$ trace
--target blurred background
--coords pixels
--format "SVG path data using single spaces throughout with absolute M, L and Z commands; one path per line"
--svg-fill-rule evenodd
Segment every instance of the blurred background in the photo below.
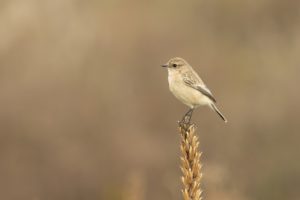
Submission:
M 202 183 L 204 199 L 243 200 L 287 199 L 298 200 L 300 195 L 299 123 L 300 25 L 300 2 L 292 0 L 262 0 L 240 1 L 235 0 L 167 1 L 131 1 L 27 0 L 0 0 L 0 199 L 11 200 L 42 200 L 46 199 L 65 200 L 96 199 L 119 200 L 182 199 L 179 163 L 179 134 L 177 130 L 177 122 L 188 109 L 168 91 L 167 70 L 159 67 L 172 57 L 179 56 L 185 58 L 202 77 L 218 100 L 219 107 L 230 121 L 225 125 L 208 107 L 199 108 L 192 119 L 198 126 L 197 132 L 200 138 L 204 177 Z

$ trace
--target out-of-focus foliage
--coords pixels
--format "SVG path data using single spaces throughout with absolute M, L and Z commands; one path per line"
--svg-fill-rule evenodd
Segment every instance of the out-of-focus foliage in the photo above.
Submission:
M 300 171 L 299 148 L 299 122 L 300 26 L 300 2 L 292 0 L 263 0 L 241 1 L 234 0 L 178 1 L 132 1 L 21 0 L 1 0 L 0 8 L 0 199 L 21 200 L 33 200 L 52 199 L 58 200 L 95 199 L 180 199 L 179 138 L 176 123 L 188 109 L 174 98 L 168 90 L 166 70 L 159 67 L 171 57 L 182 56 L 199 72 L 218 100 L 220 108 L 230 121 L 225 125 L 209 108 L 201 108 L 196 111 L 193 120 L 199 127 L 197 131 L 200 137 L 204 177 L 203 181 L 204 199 L 256 200 L 299 199 Z

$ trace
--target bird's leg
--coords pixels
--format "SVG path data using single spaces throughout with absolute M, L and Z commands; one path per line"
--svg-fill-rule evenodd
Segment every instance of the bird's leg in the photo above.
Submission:
M 186 117 L 188 121 L 189 124 L 190 122 L 192 117 L 193 111 L 193 109 L 190 109 L 187 114 Z
M 192 107 L 191 109 L 188 110 L 188 111 L 184 116 L 181 121 L 181 122 L 185 124 L 189 124 L 191 120 L 193 111 Z

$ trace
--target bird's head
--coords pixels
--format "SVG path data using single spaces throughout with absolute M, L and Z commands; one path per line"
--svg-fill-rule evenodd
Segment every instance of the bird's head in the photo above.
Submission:
M 188 66 L 190 65 L 183 59 L 178 57 L 176 57 L 171 59 L 165 64 L 160 66 L 168 68 L 170 70 L 176 70 L 187 67 Z

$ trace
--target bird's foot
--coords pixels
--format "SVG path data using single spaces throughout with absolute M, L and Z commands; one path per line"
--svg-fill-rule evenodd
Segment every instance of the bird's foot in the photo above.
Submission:
M 189 127 L 191 124 L 191 115 L 185 115 L 182 119 L 182 120 L 178 122 L 181 127 Z

